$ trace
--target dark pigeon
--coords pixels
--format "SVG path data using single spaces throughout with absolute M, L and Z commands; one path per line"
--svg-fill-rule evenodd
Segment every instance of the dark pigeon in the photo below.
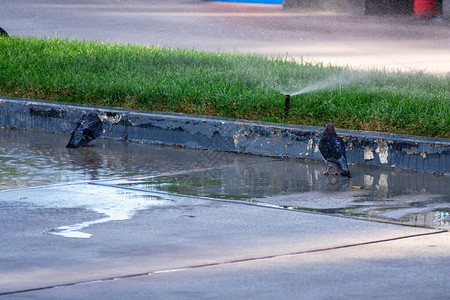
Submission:
M 328 175 L 331 174 L 335 175 L 339 175 L 339 173 L 344 176 L 351 178 L 352 177 L 349 170 L 347 165 L 347 161 L 345 151 L 345 145 L 343 140 L 339 137 L 337 135 L 332 123 L 328 122 L 326 126 L 325 130 L 319 142 L 319 149 L 327 165 L 327 169 L 324 175 Z M 334 173 L 329 173 L 331 167 L 338 171 Z
M 102 123 L 100 119 L 97 114 L 91 113 L 87 115 L 84 115 L 78 122 L 75 129 L 73 131 L 69 142 L 66 147 L 69 148 L 75 148 L 88 146 L 88 143 L 95 139 L 95 138 L 99 137 L 102 131 Z
M 0 37 L 9 37 L 8 33 L 2 28 L 0 26 Z

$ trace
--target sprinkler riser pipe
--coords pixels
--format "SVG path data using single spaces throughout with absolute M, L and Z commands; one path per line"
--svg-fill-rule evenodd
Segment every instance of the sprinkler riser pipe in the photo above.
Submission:
M 290 104 L 290 95 L 288 94 L 286 95 L 285 96 L 285 102 L 284 113 L 286 118 L 287 118 L 289 114 Z

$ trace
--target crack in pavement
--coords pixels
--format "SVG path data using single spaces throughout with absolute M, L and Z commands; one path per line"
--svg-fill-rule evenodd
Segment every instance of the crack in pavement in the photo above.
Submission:
M 223 261 L 205 264 L 187 266 L 176 268 L 158 270 L 140 273 L 122 275 L 122 276 L 109 277 L 68 283 L 33 288 L 6 292 L 0 292 L 0 296 L 4 296 L 46 290 L 50 289 L 68 287 L 87 284 L 99 283 L 109 281 L 147 276 L 151 276 L 161 274 L 191 270 L 232 264 L 273 259 L 281 257 L 295 256 L 305 254 L 330 251 L 342 249 L 377 244 L 412 238 L 435 235 L 445 233 L 449 233 L 449 231 L 443 230 L 434 232 L 410 235 L 391 238 L 360 243 L 356 243 L 338 246 L 316 249 L 270 255 Z

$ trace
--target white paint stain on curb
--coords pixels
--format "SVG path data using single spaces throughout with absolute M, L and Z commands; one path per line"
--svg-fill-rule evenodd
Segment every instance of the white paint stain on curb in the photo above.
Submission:
M 372 160 L 374 159 L 373 150 L 369 147 L 366 146 L 364 149 L 364 160 Z
M 376 139 L 375 142 L 378 145 L 376 151 L 377 152 L 379 157 L 380 163 L 385 164 L 389 163 L 388 162 L 389 150 L 389 148 L 386 141 L 380 139 Z M 372 156 L 373 158 L 373 155 Z
M 116 114 L 113 116 L 109 116 L 106 114 L 99 114 L 98 116 L 102 122 L 105 121 L 113 123 L 117 123 L 116 124 L 120 122 L 122 118 L 122 115 L 120 114 Z

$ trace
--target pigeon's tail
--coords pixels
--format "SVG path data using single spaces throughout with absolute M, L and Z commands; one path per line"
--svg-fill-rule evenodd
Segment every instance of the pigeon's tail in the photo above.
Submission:
M 352 177 L 348 168 L 346 159 L 344 154 L 339 160 L 338 159 L 339 164 L 338 166 L 340 174 L 343 176 L 350 178 Z

